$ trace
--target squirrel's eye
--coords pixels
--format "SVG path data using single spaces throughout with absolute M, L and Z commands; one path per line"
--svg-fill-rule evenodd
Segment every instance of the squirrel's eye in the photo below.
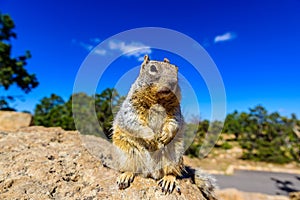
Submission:
M 150 67 L 150 71 L 153 72 L 158 72 L 158 71 L 155 65 L 151 65 Z

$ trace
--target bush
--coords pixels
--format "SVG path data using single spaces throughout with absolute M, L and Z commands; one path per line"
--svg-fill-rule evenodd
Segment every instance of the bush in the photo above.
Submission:
M 229 143 L 225 141 L 221 146 L 221 148 L 227 150 L 232 148 L 233 146 Z

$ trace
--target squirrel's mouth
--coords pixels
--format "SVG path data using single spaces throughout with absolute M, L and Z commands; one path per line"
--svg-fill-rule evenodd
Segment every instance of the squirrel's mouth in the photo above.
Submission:
M 171 89 L 167 87 L 164 87 L 158 90 L 158 95 L 163 96 L 168 95 L 173 92 L 171 90 Z

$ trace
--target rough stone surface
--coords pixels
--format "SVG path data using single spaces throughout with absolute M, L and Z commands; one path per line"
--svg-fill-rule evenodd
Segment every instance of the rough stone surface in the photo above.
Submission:
M 0 111 L 0 130 L 16 130 L 23 127 L 27 127 L 30 125 L 32 118 L 32 117 L 29 113 L 25 113 L 9 111 Z
M 139 199 L 192 199 L 204 199 L 198 188 L 188 179 L 179 180 L 182 193 L 181 195 L 175 192 L 170 195 L 164 195 L 153 179 L 147 179 L 140 177 L 136 177 L 131 187 L 125 190 L 117 190 L 116 180 L 119 173 L 111 169 L 104 167 L 97 157 L 101 157 L 101 152 L 106 150 L 107 141 L 91 136 L 81 136 L 77 131 L 65 131 L 60 128 L 28 127 L 13 131 L 0 131 L 0 199 L 104 199 L 128 199 L 132 200 Z M 273 196 L 254 193 L 241 192 L 235 189 L 226 189 L 217 191 L 220 200 L 261 200 L 265 199 L 272 200 L 287 200 L 289 197 L 281 196 Z M 290 198 L 294 200 L 299 199 L 299 194 L 290 194 Z M 96 155 L 98 151 L 100 155 Z M 87 145 L 89 150 L 86 149 Z
M 252 193 L 242 192 L 235 189 L 229 188 L 231 189 L 225 189 L 218 191 L 217 192 L 218 195 L 220 200 L 288 200 L 289 198 L 285 196 L 278 196 L 266 195 L 258 193 Z
M 90 153 L 82 144 L 79 133 L 74 131 L 65 131 L 60 128 L 30 127 L 8 132 L 0 131 L 0 199 L 128 199 L 132 200 L 137 199 L 204 199 L 198 188 L 187 179 L 178 180 L 183 194 L 180 195 L 175 192 L 169 196 L 162 193 L 156 182 L 152 179 L 147 179 L 140 177 L 136 177 L 131 187 L 121 191 L 117 189 L 116 181 L 118 172 L 102 166 L 101 162 L 93 156 Z
M 289 194 L 290 199 L 293 200 L 300 200 L 300 192 L 293 192 Z

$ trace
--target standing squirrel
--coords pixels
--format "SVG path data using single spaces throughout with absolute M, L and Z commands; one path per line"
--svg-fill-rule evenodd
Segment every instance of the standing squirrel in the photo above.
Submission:
M 146 55 L 142 64 L 138 78 L 133 84 L 126 98 L 123 102 L 113 121 L 113 127 L 112 140 L 114 148 L 109 155 L 100 156 L 104 165 L 114 168 L 122 172 L 116 181 L 120 190 L 129 187 L 135 176 L 138 174 L 156 179 L 163 192 L 168 193 L 172 193 L 174 189 L 180 193 L 180 188 L 175 178 L 182 177 L 184 172 L 188 171 L 193 174 L 192 179 L 202 192 L 209 199 L 215 199 L 214 191 L 215 187 L 213 178 L 199 170 L 190 171 L 183 164 L 184 142 L 183 135 L 184 131 L 183 127 L 184 123 L 183 117 L 181 113 L 180 102 L 181 99 L 180 88 L 178 84 L 178 68 L 174 65 L 170 64 L 169 60 L 165 58 L 163 62 L 157 61 L 150 61 L 149 57 Z
M 146 55 L 140 69 L 140 73 L 137 79 L 132 86 L 113 122 L 113 134 L 112 138 L 113 144 L 119 149 L 119 163 L 121 174 L 118 179 L 118 185 L 120 189 L 128 188 L 134 178 L 135 174 L 139 174 L 156 179 L 161 179 L 159 183 L 164 191 L 172 192 L 175 186 L 179 190 L 175 177 L 182 175 L 183 165 L 183 160 L 182 156 L 184 151 L 183 136 L 183 119 L 180 107 L 180 89 L 178 85 L 178 69 L 175 65 L 171 65 L 167 59 L 162 62 L 154 61 L 150 61 L 149 57 Z

